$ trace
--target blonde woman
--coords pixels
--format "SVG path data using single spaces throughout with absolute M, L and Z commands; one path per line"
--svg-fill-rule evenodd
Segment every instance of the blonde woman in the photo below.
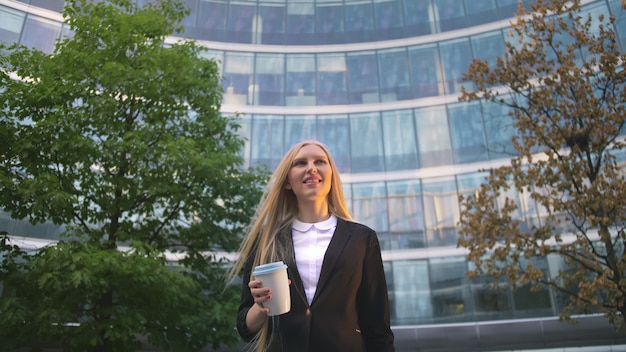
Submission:
M 250 229 L 241 245 L 240 254 L 231 271 L 231 280 L 243 269 L 243 280 L 237 327 L 240 335 L 258 351 L 310 352 L 394 351 L 394 337 L 390 327 L 388 295 L 378 239 L 373 229 L 352 220 L 346 205 L 339 175 L 333 159 L 326 146 L 316 141 L 304 141 L 293 146 L 282 159 L 267 186 Z M 277 316 L 268 316 L 269 309 L 262 305 L 272 299 L 272 293 L 262 282 L 251 277 L 252 268 L 258 265 L 282 260 L 286 265 L 290 282 L 291 311 Z

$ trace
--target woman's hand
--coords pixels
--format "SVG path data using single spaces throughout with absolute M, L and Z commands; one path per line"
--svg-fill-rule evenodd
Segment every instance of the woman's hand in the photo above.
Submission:
M 266 314 L 269 313 L 269 308 L 263 307 L 263 303 L 269 301 L 271 298 L 271 292 L 269 288 L 262 287 L 262 282 L 259 280 L 251 280 L 248 285 L 255 303 L 261 311 L 265 312 Z

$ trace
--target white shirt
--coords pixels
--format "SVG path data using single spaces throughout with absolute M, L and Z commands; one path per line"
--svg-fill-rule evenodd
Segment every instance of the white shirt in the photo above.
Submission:
M 330 218 L 324 221 L 316 223 L 305 223 L 294 219 L 292 226 L 292 234 L 295 254 L 296 264 L 303 283 L 306 296 L 310 305 L 315 294 L 325 253 L 327 249 L 337 225 L 337 218 L 331 214 Z

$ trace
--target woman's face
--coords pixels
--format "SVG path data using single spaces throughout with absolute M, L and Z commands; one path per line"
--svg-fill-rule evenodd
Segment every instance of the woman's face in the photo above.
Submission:
M 322 148 L 312 143 L 301 148 L 294 159 L 289 172 L 285 188 L 293 191 L 299 202 L 308 201 L 326 201 L 327 197 L 331 189 L 332 173 L 331 167 L 327 156 Z

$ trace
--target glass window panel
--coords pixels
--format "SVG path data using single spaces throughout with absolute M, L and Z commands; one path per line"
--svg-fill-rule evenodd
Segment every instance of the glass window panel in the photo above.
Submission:
M 197 28 L 199 29 L 196 34 L 196 38 L 209 40 L 222 41 L 227 40 L 226 31 L 226 23 L 228 8 L 228 3 L 224 0 L 201 0 L 199 3 Z
M 405 24 L 405 36 L 416 36 L 430 34 L 435 32 L 435 17 L 433 12 L 434 8 L 432 4 L 429 0 L 423 0 L 419 1 L 413 0 L 403 0 Z
M 539 317 L 559 315 L 552 308 L 551 292 L 546 289 L 542 289 L 536 292 L 532 291 L 529 285 L 519 286 L 513 291 L 514 303 L 514 310 L 515 318 Z M 546 276 L 550 276 L 547 258 L 533 257 L 529 263 L 522 261 L 521 266 L 525 267 L 530 264 L 537 269 L 542 271 Z
M 408 72 L 409 72 L 407 54 L 406 49 L 391 49 L 389 50 L 379 51 L 378 55 L 379 71 L 381 91 L 381 102 L 411 99 L 411 90 Z
M 433 0 L 438 15 L 439 23 L 439 32 L 443 32 L 462 28 L 466 27 L 466 22 L 465 13 L 463 5 L 463 1 L 457 0 Z
M 326 145 L 332 154 L 338 169 L 340 173 L 352 173 L 350 158 L 350 123 L 347 115 L 322 115 L 318 116 L 317 129 L 317 139 Z
M 513 306 L 511 288 L 494 288 L 489 286 L 497 281 L 489 275 L 480 275 L 470 281 L 471 289 L 474 300 L 477 321 L 482 321 L 504 319 L 509 319 L 513 318 Z M 470 261 L 468 264 L 472 271 L 476 268 Z M 505 284 L 505 278 L 497 280 L 498 283 Z
M 460 214 L 456 184 L 453 177 L 445 177 L 441 178 L 424 179 L 422 185 L 424 204 L 424 215 L 428 247 L 452 246 L 457 244 L 457 237 L 456 226 L 460 218 Z
M 234 3 L 230 3 L 230 7 L 227 26 L 228 30 L 228 36 L 227 40 L 230 42 L 241 43 L 258 43 L 258 38 L 254 39 L 255 35 L 252 33 L 256 31 L 257 20 L 256 13 L 256 8 L 255 4 Z
M 447 257 L 445 258 L 436 258 L 430 259 L 430 278 L 434 321 L 438 323 L 451 322 L 460 322 L 473 320 L 474 308 L 468 281 L 465 274 L 467 270 L 467 265 L 464 257 Z
M 283 130 L 283 126 L 284 116 L 258 115 L 254 115 L 252 119 L 251 144 L 251 165 L 267 165 L 271 171 L 277 167 L 284 153 Z
M 321 105 L 347 104 L 346 76 L 346 62 L 344 54 L 320 54 L 317 61 L 318 77 L 317 104 Z
M 374 21 L 371 1 L 367 0 L 353 3 L 345 3 L 346 26 L 345 30 L 346 34 L 346 41 L 350 43 L 372 41 L 374 38 Z
M 377 59 L 375 52 L 360 52 L 356 53 L 349 53 L 347 57 L 348 73 L 348 78 L 350 90 L 350 104 L 371 103 L 379 103 Z
M 350 129 L 352 157 L 352 173 L 367 172 L 379 172 L 384 171 L 383 146 L 382 138 L 380 116 L 378 112 L 370 113 L 356 114 L 350 115 Z
M 21 44 L 30 48 L 34 48 L 42 51 L 46 53 L 52 53 L 57 39 L 59 38 L 61 30 L 61 24 L 57 22 L 39 17 L 38 16 L 28 15 L 25 24 L 21 40 Z
M 453 155 L 455 164 L 466 163 L 488 160 L 487 147 L 483 128 L 481 111 L 479 102 L 461 103 L 453 104 L 448 107 L 448 112 Z
M 433 310 L 429 280 L 428 262 L 424 260 L 411 260 L 403 261 L 397 260 L 390 263 L 391 269 L 388 275 L 389 297 L 391 309 L 391 321 L 392 325 L 408 325 L 432 322 Z
M 310 1 L 297 0 L 295 1 L 290 1 L 287 5 L 287 44 L 314 44 L 315 18 L 315 8 L 312 0 Z
M 474 58 L 487 61 L 491 67 L 495 67 L 497 62 L 497 57 L 504 57 L 505 49 L 503 35 L 501 31 L 495 31 L 471 37 L 471 42 L 474 54 Z
M 470 196 L 474 196 L 479 189 L 482 184 L 487 182 L 488 172 L 475 172 L 472 173 L 457 175 L 458 193 L 466 198 Z
M 317 133 L 315 116 L 311 115 L 303 116 L 299 116 L 287 116 L 285 120 L 285 150 L 286 150 L 300 141 L 312 139 L 316 139 Z
M 471 26 L 483 24 L 496 21 L 498 18 L 498 14 L 495 2 L 495 0 L 465 0 L 465 8 L 467 12 L 468 25 Z
M 361 222 L 379 232 L 383 232 L 388 231 L 387 213 L 385 187 L 384 182 L 376 182 L 372 183 L 360 183 L 352 184 L 352 192 L 353 208 L 352 215 L 357 221 Z
M 387 182 L 388 194 L 389 230 L 398 236 L 392 248 L 393 249 L 422 248 L 426 246 L 421 186 L 419 180 L 401 180 Z
M 344 22 L 343 3 L 338 3 L 326 4 L 322 3 L 317 5 L 316 11 L 317 23 L 318 43 L 324 44 L 339 43 L 346 42 L 343 35 L 344 31 Z
M 0 6 L 0 43 L 4 43 L 8 45 L 13 44 L 18 42 L 20 33 L 22 30 L 25 18 L 25 14 L 21 12 L 2 6 Z
M 403 17 L 401 0 L 374 0 L 375 15 L 376 23 L 376 30 L 377 38 L 380 40 L 392 39 L 401 37 L 403 33 Z
M 240 105 L 253 104 L 255 89 L 253 85 L 253 66 L 254 58 L 253 54 L 247 53 L 226 52 L 225 56 L 224 71 L 224 87 L 223 104 L 229 104 Z
M 527 10 L 530 10 L 529 3 L 534 0 L 497 0 L 499 16 L 501 19 L 505 19 L 513 17 L 518 13 L 518 4 L 521 2 Z
M 382 113 L 383 136 L 385 155 L 385 171 L 405 170 L 418 169 L 418 164 L 417 145 L 414 121 L 412 110 L 401 110 L 399 111 L 388 111 Z
M 510 108 L 498 103 L 483 102 L 483 117 L 487 141 L 489 155 L 491 160 L 496 160 L 502 158 L 511 158 L 517 154 L 512 142 L 513 137 L 517 134 L 513 119 L 509 116 Z
M 62 11 L 64 7 L 64 0 L 31 0 L 30 3 L 33 6 L 39 7 L 50 10 L 58 12 Z
M 284 72 L 285 68 L 284 57 L 282 54 L 257 54 L 255 66 L 256 77 L 253 88 L 254 102 L 255 105 L 270 105 L 279 106 L 284 105 Z
M 284 44 L 285 38 L 286 9 L 285 4 L 266 4 L 259 4 L 259 18 L 258 31 L 261 32 L 261 43 L 266 44 Z
M 441 106 L 437 107 L 421 108 L 414 110 L 415 114 L 418 145 L 420 156 L 420 163 L 421 167 L 431 167 L 452 164 L 452 150 L 450 141 L 450 137 L 445 107 Z
M 181 23 L 184 29 L 182 33 L 177 33 L 180 35 L 186 37 L 195 37 L 197 30 L 196 26 L 197 20 L 197 14 L 198 0 L 182 0 L 183 5 L 187 7 L 190 11 L 189 15 L 184 18 Z
M 441 58 L 446 85 L 446 94 L 460 93 L 462 85 L 467 89 L 472 89 L 472 83 L 464 80 L 463 82 L 462 75 L 467 72 L 472 59 L 471 50 L 468 39 L 460 39 L 441 43 L 440 48 Z
M 409 57 L 411 68 L 410 70 L 413 87 L 413 96 L 417 98 L 435 96 L 444 94 L 443 83 L 443 76 L 441 70 L 441 63 L 437 46 L 434 44 L 428 44 L 409 48 Z
M 291 106 L 316 105 L 315 88 L 315 57 L 311 54 L 293 54 L 286 57 L 287 80 L 286 95 L 286 105 Z
M 621 6 L 621 0 L 610 0 L 609 4 L 611 11 L 611 13 L 615 16 L 616 20 L 616 29 L 618 40 L 621 44 L 621 51 L 626 53 L 626 11 L 623 10 Z

